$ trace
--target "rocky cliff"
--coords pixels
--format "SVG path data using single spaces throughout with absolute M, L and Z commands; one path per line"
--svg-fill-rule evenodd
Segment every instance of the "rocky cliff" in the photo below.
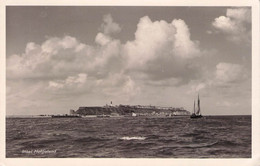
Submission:
M 138 115 L 154 115 L 163 114 L 167 115 L 171 114 L 178 115 L 188 115 L 191 113 L 190 112 L 182 108 L 174 108 L 170 107 L 166 108 L 167 107 L 161 108 L 163 107 L 147 106 L 132 106 L 124 105 L 120 105 L 118 106 L 114 106 L 94 107 L 78 107 L 80 108 L 76 111 L 75 112 L 76 114 L 85 115 L 109 115 L 113 114 L 124 115 L 132 115 L 130 114 L 135 113 Z

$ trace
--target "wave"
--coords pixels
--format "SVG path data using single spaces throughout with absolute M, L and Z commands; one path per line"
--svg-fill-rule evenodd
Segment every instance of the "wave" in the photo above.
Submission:
M 214 141 L 216 142 L 208 143 L 202 143 L 194 144 L 186 145 L 182 145 L 168 146 L 168 148 L 197 148 L 210 147 L 215 145 L 218 144 L 218 141 Z
M 81 137 L 83 138 L 79 138 L 75 139 L 75 142 L 102 142 L 109 141 L 109 139 L 101 137 Z
M 147 138 L 149 140 L 156 140 L 160 138 L 160 136 L 158 135 L 148 135 Z
M 184 137 L 194 137 L 200 135 L 200 133 L 185 133 L 180 136 Z
M 204 143 L 192 145 L 184 146 L 187 148 L 199 148 L 206 147 L 210 147 L 217 144 L 219 142 L 217 141 L 210 143 Z
M 222 140 L 220 141 L 219 141 L 217 145 L 227 147 L 234 147 L 240 145 L 239 143 L 232 141 L 226 140 Z
M 127 136 L 119 138 L 122 140 L 144 140 L 147 138 L 145 137 L 138 136 L 130 137 Z
M 21 143 L 21 145 L 27 145 L 30 144 L 28 145 L 35 144 L 40 144 L 44 145 L 47 144 L 51 144 L 58 143 L 66 141 L 66 139 L 42 139 L 44 140 L 30 141 L 29 141 Z

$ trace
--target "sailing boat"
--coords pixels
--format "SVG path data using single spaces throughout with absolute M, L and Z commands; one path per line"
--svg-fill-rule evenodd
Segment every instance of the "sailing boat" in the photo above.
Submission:
M 191 114 L 190 118 L 200 118 L 204 117 L 201 115 L 200 108 L 200 103 L 199 94 L 198 97 L 198 101 L 197 105 L 198 103 L 198 108 L 196 112 L 195 105 L 195 99 L 194 102 L 194 109 L 192 115 Z

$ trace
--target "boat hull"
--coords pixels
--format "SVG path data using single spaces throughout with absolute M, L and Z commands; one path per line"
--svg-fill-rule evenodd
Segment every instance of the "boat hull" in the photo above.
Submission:
M 194 114 L 189 117 L 193 119 L 199 118 L 202 118 L 204 116 L 200 115 L 194 115 Z

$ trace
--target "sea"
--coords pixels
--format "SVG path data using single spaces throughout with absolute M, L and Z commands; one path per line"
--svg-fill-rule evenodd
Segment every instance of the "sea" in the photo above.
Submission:
M 92 118 L 17 118 L 12 117 L 6 118 L 6 157 L 9 158 L 251 158 L 251 138 L 251 116 L 206 116 L 200 119 L 191 119 L 187 116 L 181 117 L 120 117 Z

